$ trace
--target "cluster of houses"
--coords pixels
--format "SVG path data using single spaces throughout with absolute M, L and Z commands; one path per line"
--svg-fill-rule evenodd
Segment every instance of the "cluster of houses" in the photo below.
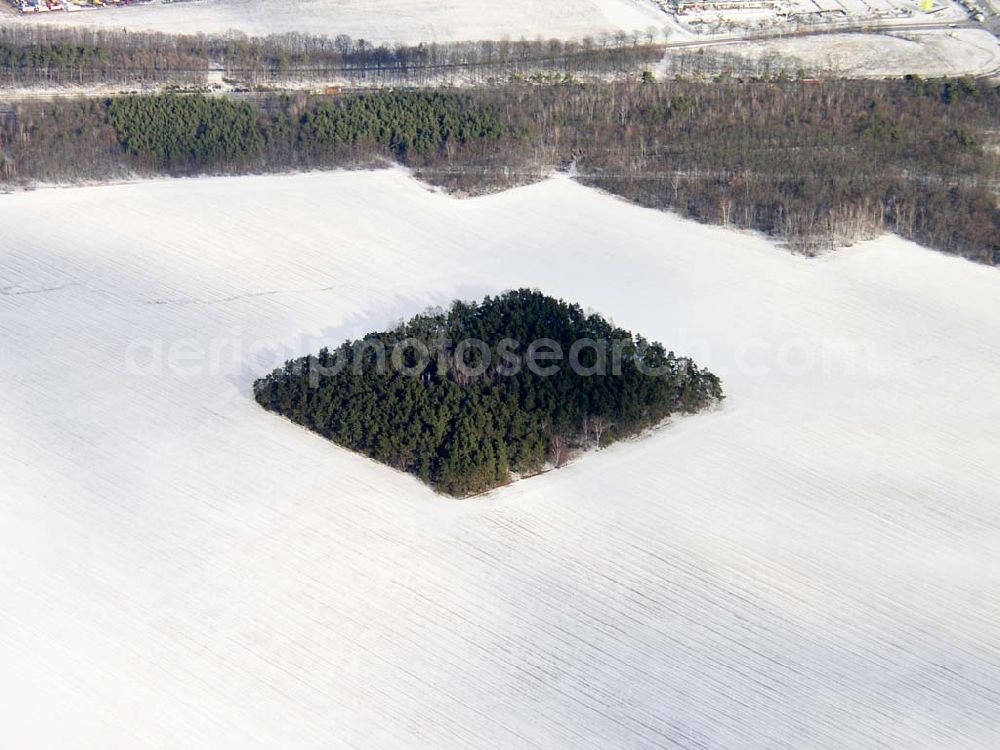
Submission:
M 982 23 L 985 21 L 985 17 L 980 7 L 972 0 L 958 0 L 958 1 L 975 21 Z
M 767 9 L 774 10 L 779 14 L 787 14 L 787 10 L 784 4 L 778 0 L 680 0 L 675 7 L 676 13 L 683 15 L 697 12 L 735 10 L 756 10 Z
M 12 5 L 22 13 L 33 13 L 63 11 L 69 12 L 111 6 L 130 5 L 144 0 L 11 0 Z

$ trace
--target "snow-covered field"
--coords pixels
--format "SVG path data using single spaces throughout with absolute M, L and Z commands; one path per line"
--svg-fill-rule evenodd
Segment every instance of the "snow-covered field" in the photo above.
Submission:
M 899 76 L 909 73 L 932 77 L 988 74 L 1000 70 L 1000 41 L 985 29 L 962 29 L 951 31 L 902 32 L 893 34 L 843 34 L 783 39 L 764 42 L 745 43 L 723 48 L 727 51 L 755 59 L 773 56 L 799 59 L 809 66 L 842 75 L 856 77 L 872 77 Z
M 994 749 L 1000 746 L 1000 333 L 997 271 L 886 238 L 813 260 L 795 257 L 759 238 L 636 208 L 563 179 L 464 202 L 428 190 L 399 171 L 176 181 L 0 196 L 0 746 L 7 748 L 415 748 Z M 592 307 L 703 361 L 725 377 L 727 405 L 473 502 L 442 499 L 413 479 L 343 451 L 259 408 L 250 400 L 249 384 L 278 358 L 349 338 L 438 302 L 531 285 Z
M 333 35 L 344 34 L 376 42 L 462 41 L 483 39 L 553 37 L 570 38 L 609 32 L 655 29 L 677 25 L 650 0 L 452 0 L 193 0 L 184 2 L 162 3 L 70 13 L 47 13 L 24 17 L 24 22 L 182 33 L 219 33 L 236 30 L 253 35 L 292 32 Z M 0 21 L 10 21 L 17 17 L 0 13 Z

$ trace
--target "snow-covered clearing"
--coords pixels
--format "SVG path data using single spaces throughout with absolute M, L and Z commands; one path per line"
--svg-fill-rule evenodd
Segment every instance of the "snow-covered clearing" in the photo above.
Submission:
M 563 179 L 464 202 L 428 190 L 399 171 L 172 181 L 0 196 L 0 745 L 6 748 L 528 748 L 963 749 L 1000 747 L 1000 377 L 997 271 L 886 237 L 815 260 L 797 258 L 753 235 L 706 227 L 627 204 Z M 727 406 L 469 503 L 439 498 L 416 480 L 346 452 L 254 405 L 249 384 L 275 357 L 314 351 L 457 296 L 470 298 L 524 284 L 579 302 L 696 357 L 724 376 Z
M 292 32 L 333 35 L 344 34 L 374 42 L 455 41 L 510 38 L 570 38 L 609 32 L 655 29 L 677 25 L 650 0 L 445 0 L 191 0 L 190 2 L 157 3 L 70 13 L 45 13 L 22 18 L 0 13 L 0 22 L 18 20 L 25 22 L 181 33 L 219 33 L 236 30 L 253 35 Z
M 917 74 L 930 77 L 986 74 L 1000 70 L 1000 41 L 985 29 L 960 29 L 951 31 L 901 32 L 889 34 L 843 34 L 781 39 L 772 41 L 747 43 L 724 47 L 725 51 L 756 59 L 772 57 L 800 60 L 807 66 L 846 76 L 871 77 L 900 76 L 906 74 Z

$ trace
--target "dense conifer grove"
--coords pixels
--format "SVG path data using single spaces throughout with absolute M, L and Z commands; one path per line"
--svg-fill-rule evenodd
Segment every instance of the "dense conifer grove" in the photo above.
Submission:
M 169 171 L 197 169 L 199 165 L 224 163 L 236 166 L 248 163 L 260 156 L 264 145 L 264 136 L 258 126 L 257 113 L 251 105 L 228 100 L 166 95 L 147 97 L 123 97 L 110 100 L 107 105 L 107 121 L 114 129 L 125 152 L 149 167 Z
M 234 98 L 176 94 L 15 104 L 0 114 L 0 183 L 116 178 L 133 175 L 264 172 L 337 166 L 364 166 L 396 160 L 413 168 L 419 177 L 462 193 L 477 193 L 537 180 L 557 169 L 572 167 L 580 180 L 648 206 L 671 209 L 696 220 L 763 231 L 806 253 L 841 246 L 890 230 L 930 247 L 990 264 L 1000 263 L 1000 212 L 996 200 L 1000 176 L 1000 86 L 980 80 L 826 81 L 788 80 L 651 81 L 646 82 L 495 86 L 463 89 L 382 90 L 326 96 L 278 95 Z
M 292 362 L 254 384 L 257 403 L 350 449 L 417 476 L 444 494 L 467 497 L 509 482 L 512 472 L 524 475 L 562 464 L 573 452 L 606 445 L 656 425 L 675 412 L 697 412 L 723 399 L 719 378 L 694 363 L 615 326 L 598 315 L 532 290 L 517 290 L 473 304 L 457 302 L 447 311 L 430 311 L 392 329 Z M 545 339 L 551 342 L 533 349 L 530 344 Z M 483 342 L 483 346 L 462 344 L 471 340 Z
M 361 96 L 322 100 L 298 112 L 294 107 L 279 108 L 265 116 L 249 103 L 220 98 L 173 95 L 117 97 L 106 102 L 107 120 L 124 150 L 146 168 L 176 173 L 199 171 L 207 166 L 238 170 L 261 163 L 267 146 L 272 154 L 279 146 L 300 154 L 305 163 L 356 153 L 385 153 L 406 163 L 411 154 L 425 159 L 436 156 L 446 145 L 498 139 L 503 130 L 491 112 L 476 108 L 466 96 L 439 93 L 377 91 Z

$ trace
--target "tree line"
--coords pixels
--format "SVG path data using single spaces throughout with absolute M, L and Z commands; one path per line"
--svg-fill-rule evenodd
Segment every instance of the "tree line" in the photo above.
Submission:
M 809 253 L 870 238 L 889 230 L 928 246 L 988 263 L 1000 263 L 1000 213 L 997 203 L 1000 169 L 995 123 L 1000 120 L 1000 86 L 968 80 L 926 81 L 914 77 L 900 81 L 751 82 L 725 81 L 712 85 L 673 82 L 656 86 L 592 88 L 568 98 L 554 91 L 551 107 L 596 113 L 598 122 L 572 139 L 584 180 L 647 206 L 672 209 L 697 220 L 763 231 Z
M 763 231 L 803 252 L 815 252 L 893 231 L 930 247 L 987 263 L 1000 263 L 1000 211 L 998 207 L 1000 86 L 974 80 L 801 81 L 770 79 L 491 86 L 456 90 L 383 90 L 338 96 L 281 95 L 239 98 L 170 95 L 21 103 L 0 114 L 0 179 L 9 183 L 119 177 L 129 174 L 241 173 L 337 166 L 363 166 L 394 159 L 413 168 L 419 177 L 461 193 L 487 192 L 538 179 L 558 169 L 574 166 L 578 179 L 647 206 L 671 210 L 700 221 Z
M 613 326 L 597 314 L 586 314 L 581 307 L 524 288 L 475 303 L 455 302 L 448 311 L 430 311 L 396 327 L 290 362 L 253 385 L 257 403 L 352 450 L 415 475 L 445 494 L 468 497 L 511 481 L 511 472 L 524 475 L 562 464 L 575 452 L 606 445 L 658 424 L 673 413 L 701 411 L 724 398 L 718 377 L 652 342 Z M 545 339 L 547 350 L 543 368 L 530 365 L 531 343 Z M 570 356 L 553 365 L 555 350 Z M 574 342 L 594 342 L 576 351 Z M 463 346 L 473 339 L 481 346 Z
M 0 27 L 0 86 L 112 84 L 128 87 L 156 85 L 206 86 L 210 72 L 220 73 L 236 87 L 282 87 L 308 82 L 345 83 L 350 86 L 405 85 L 423 86 L 446 83 L 483 84 L 525 79 L 553 79 L 636 78 L 656 66 L 663 74 L 704 80 L 721 76 L 806 78 L 840 75 L 831 65 L 776 53 L 755 57 L 710 47 L 691 49 L 668 46 L 669 30 L 650 27 L 641 31 L 607 33 L 575 39 L 491 40 L 442 43 L 401 44 L 373 43 L 345 35 L 329 36 L 290 32 L 255 38 L 241 33 L 184 35 L 104 29 L 64 28 L 25 24 Z
M 54 28 L 45 26 L 17 25 L 0 28 L 0 82 L 11 86 L 108 83 L 126 86 L 149 84 L 205 84 L 209 71 L 217 71 L 237 85 L 248 86 L 305 81 L 345 81 L 349 84 L 397 84 L 420 85 L 450 77 L 459 77 L 465 82 L 481 83 L 542 74 L 572 76 L 587 76 L 631 73 L 658 60 L 664 51 L 656 28 L 643 33 L 604 35 L 576 40 L 510 40 L 448 43 L 376 44 L 342 35 L 331 37 L 292 33 L 253 38 L 234 31 L 223 35 L 172 35 L 150 32 Z

